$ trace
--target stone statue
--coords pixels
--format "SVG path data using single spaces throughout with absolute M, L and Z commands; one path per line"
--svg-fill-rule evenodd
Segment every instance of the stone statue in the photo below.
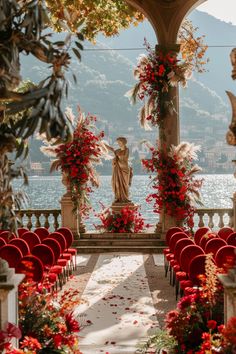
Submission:
M 236 78 L 236 48 L 233 48 L 230 54 L 231 63 L 233 68 L 232 73 L 232 79 L 235 80 Z
M 130 203 L 129 196 L 129 188 L 131 184 L 132 180 L 132 176 L 133 174 L 132 169 L 129 165 L 128 158 L 129 160 L 129 150 L 127 146 L 127 139 L 124 137 L 118 137 L 116 140 L 120 148 L 115 150 L 115 149 L 107 145 L 106 145 L 109 150 L 113 152 L 115 156 L 112 161 L 112 187 L 114 194 L 115 198 L 114 203 Z
M 229 129 L 226 135 L 226 140 L 229 145 L 231 145 L 236 146 L 236 97 L 232 92 L 226 91 L 227 94 L 230 100 L 232 109 L 232 120 L 230 126 L 229 124 Z

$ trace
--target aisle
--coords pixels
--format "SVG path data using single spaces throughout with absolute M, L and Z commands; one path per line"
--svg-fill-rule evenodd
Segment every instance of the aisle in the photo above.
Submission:
M 122 253 L 118 255 L 114 254 L 103 254 L 99 256 L 94 270 L 83 293 L 82 298 L 85 302 L 76 308 L 76 313 L 81 318 L 85 315 L 85 322 L 91 324 L 84 327 L 80 333 L 80 349 L 83 354 L 118 354 L 123 353 L 128 354 L 135 353 L 137 344 L 151 332 L 153 327 L 158 326 L 154 307 L 150 291 L 144 266 L 144 256 L 139 254 Z

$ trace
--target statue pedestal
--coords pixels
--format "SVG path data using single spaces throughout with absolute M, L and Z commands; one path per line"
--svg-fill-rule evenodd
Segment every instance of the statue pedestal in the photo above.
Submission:
M 115 213 L 120 213 L 123 208 L 127 207 L 131 210 L 136 210 L 138 209 L 138 205 L 136 205 L 132 202 L 122 202 L 124 203 L 120 202 L 113 202 L 111 206 L 111 208 L 114 214 Z
M 0 330 L 5 329 L 6 324 L 10 322 L 18 326 L 18 287 L 21 282 L 25 276 L 24 274 L 16 274 L 14 269 L 8 268 L 8 264 L 0 258 L 0 269 L 1 267 L 0 274 Z M 11 343 L 16 347 L 18 342 L 16 338 L 12 338 Z

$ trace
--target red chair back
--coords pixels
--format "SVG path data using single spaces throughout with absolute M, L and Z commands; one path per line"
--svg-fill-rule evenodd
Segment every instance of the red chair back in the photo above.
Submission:
M 179 227 L 173 227 L 169 229 L 166 234 L 166 242 L 169 247 L 169 242 L 171 237 L 174 233 L 184 231 Z
M 65 227 L 62 227 L 60 228 L 56 231 L 60 233 L 65 237 L 67 245 L 66 248 L 68 249 L 70 247 L 74 240 L 74 238 L 73 234 L 70 229 Z
M 180 255 L 183 248 L 189 245 L 193 245 L 194 244 L 193 240 L 192 240 L 189 238 L 185 238 L 178 240 L 175 246 L 174 251 L 174 255 L 175 259 L 179 264 L 180 260 Z
M 187 273 L 188 273 L 189 265 L 192 259 L 196 256 L 202 254 L 204 254 L 204 252 L 202 248 L 200 246 L 193 244 L 194 245 L 189 245 L 183 248 L 180 255 L 180 266 L 183 271 Z
M 18 264 L 16 268 L 16 273 L 21 273 L 25 274 L 25 275 L 28 280 L 32 280 L 36 282 L 41 282 L 43 278 L 44 267 L 40 259 L 32 255 L 27 255 L 22 258 Z
M 218 250 L 215 256 L 215 261 L 217 266 L 221 268 L 223 268 L 228 262 L 233 263 L 235 264 L 236 258 L 236 247 L 234 246 L 229 245 L 225 245 Z
M 205 249 L 205 253 L 213 253 L 214 256 L 218 250 L 222 247 L 227 244 L 226 241 L 218 237 L 210 239 L 209 239 L 206 244 Z
M 199 275 L 205 275 L 206 272 L 205 267 L 206 260 L 206 256 L 205 254 L 201 254 L 196 256 L 190 261 L 188 275 L 189 275 L 189 279 L 195 284 L 193 285 L 200 285 L 201 283 L 199 277 Z
M 39 244 L 35 246 L 34 246 L 32 250 L 32 255 L 33 255 L 39 258 L 43 264 L 44 268 L 51 267 L 55 262 L 55 260 L 53 252 L 50 247 L 45 244 Z
M 14 238 L 16 239 L 12 239 L 9 243 L 10 244 L 12 244 L 18 247 L 21 251 L 23 256 L 29 255 L 30 254 L 30 250 L 28 245 L 27 242 L 20 238 Z
M 172 253 L 174 252 L 174 249 L 177 241 L 179 241 L 179 240 L 188 238 L 189 237 L 185 234 L 187 233 L 182 232 L 178 232 L 172 235 L 170 240 L 169 243 L 169 248 Z
M 19 237 L 21 237 L 24 233 L 30 231 L 26 228 L 22 227 L 23 228 L 18 228 L 17 231 Z
M 8 262 L 10 268 L 16 268 L 18 264 L 22 258 L 23 257 L 22 253 L 18 247 L 14 245 L 7 244 L 7 245 L 2 246 L 0 250 L 0 258 L 2 258 Z
M 28 231 L 24 233 L 20 238 L 24 240 L 25 240 L 28 245 L 30 249 L 31 252 L 33 248 L 35 245 L 36 247 L 36 245 L 41 243 L 40 239 L 37 234 L 33 233 L 35 232 Z
M 59 243 L 61 247 L 61 253 L 63 253 L 66 248 L 66 244 L 67 246 L 65 238 L 61 233 L 57 232 L 52 232 L 54 233 L 50 233 L 49 237 L 52 238 L 56 239 Z
M 236 246 L 236 232 L 233 233 L 228 236 L 226 241 L 228 245 L 231 245 Z
M 210 232 L 210 229 L 207 227 L 202 227 L 197 230 L 196 231 L 194 235 L 194 240 L 197 245 L 199 245 L 200 241 L 203 236 L 209 232 Z
M 209 233 L 201 237 L 199 244 L 200 248 L 201 246 L 204 251 L 205 249 L 206 244 L 210 239 L 214 239 L 218 238 L 215 234 L 211 233 Z
M 218 236 L 223 239 L 226 240 L 227 240 L 227 238 L 230 234 L 234 233 L 233 229 L 229 227 L 225 227 L 221 228 L 218 232 Z
M 50 247 L 52 250 L 54 254 L 55 260 L 56 263 L 59 258 L 61 254 L 61 247 L 59 243 L 56 239 L 52 238 L 47 238 L 42 241 L 42 244 L 44 244 Z
M 0 237 L 4 239 L 7 243 L 12 239 L 16 237 L 15 236 L 14 233 L 13 233 L 9 231 L 2 231 Z
M 34 232 L 35 233 L 38 235 L 41 241 L 41 242 L 46 238 L 48 237 L 50 233 L 47 228 L 43 227 L 39 227 L 35 229 Z
M 0 247 L 1 247 L 7 244 L 7 243 L 3 237 L 2 239 L 0 234 Z

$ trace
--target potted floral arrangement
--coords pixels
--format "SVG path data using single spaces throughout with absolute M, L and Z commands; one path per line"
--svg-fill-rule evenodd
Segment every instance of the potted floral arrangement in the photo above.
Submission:
M 138 233 L 142 231 L 145 227 L 149 227 L 146 225 L 142 216 L 138 211 L 138 208 L 131 208 L 128 206 L 122 208 L 120 212 L 116 212 L 109 208 L 105 208 L 103 205 L 103 210 L 98 216 L 102 223 L 101 225 L 96 226 L 96 230 L 97 229 L 108 232 L 115 233 Z

